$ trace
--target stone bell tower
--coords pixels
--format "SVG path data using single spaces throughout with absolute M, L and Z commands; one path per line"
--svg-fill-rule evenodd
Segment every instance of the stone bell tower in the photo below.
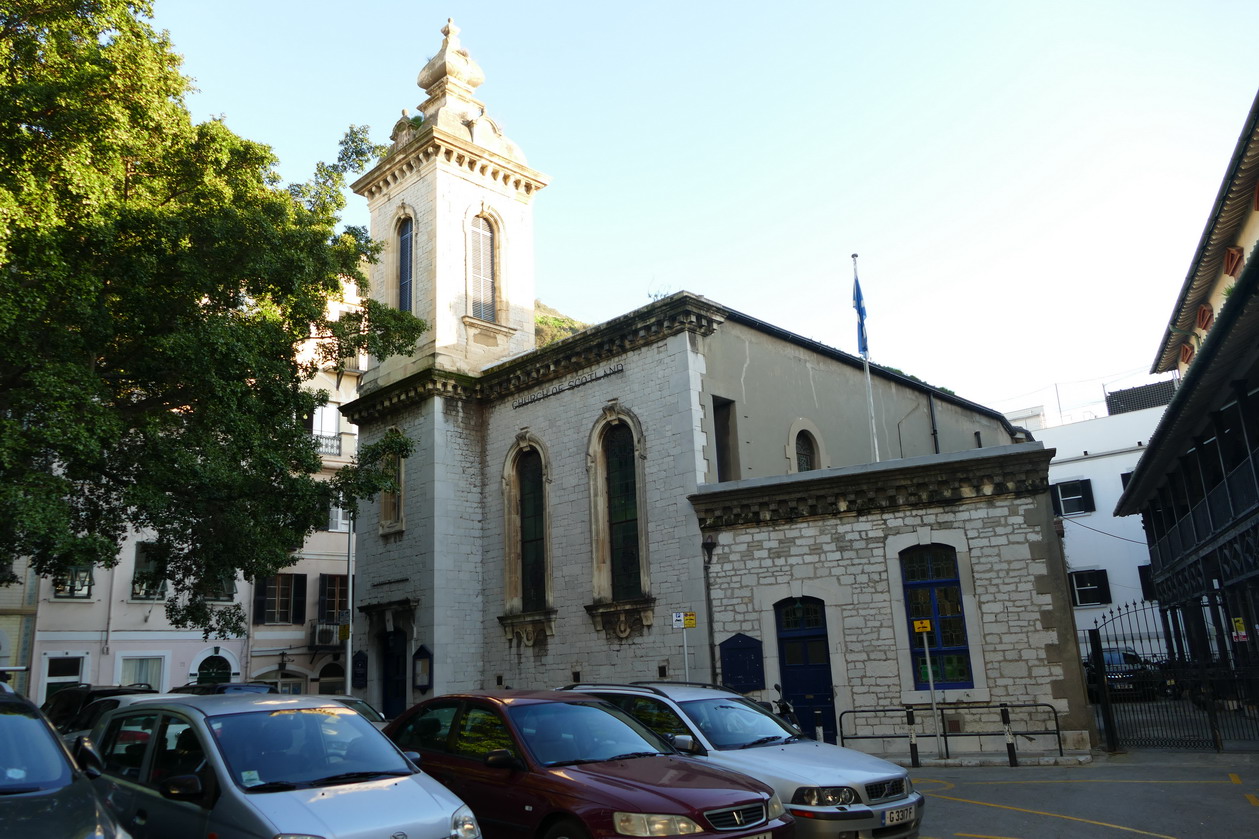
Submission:
M 428 93 L 417 115 L 404 114 L 394 126 L 388 151 L 374 168 L 352 185 L 369 203 L 372 237 L 386 245 L 380 262 L 371 268 L 372 298 L 394 307 L 407 309 L 430 324 L 414 356 L 388 359 L 368 371 L 360 385 L 364 395 L 426 371 L 475 375 L 485 367 L 534 348 L 534 295 L 532 197 L 548 183 L 545 176 L 529 168 L 520 149 L 510 141 L 473 93 L 485 76 L 458 41 L 459 28 L 448 20 L 440 50 L 421 70 L 416 83 Z

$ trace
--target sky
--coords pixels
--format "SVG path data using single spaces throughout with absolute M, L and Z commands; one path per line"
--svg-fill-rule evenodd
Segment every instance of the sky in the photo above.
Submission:
M 582 322 L 598 323 L 683 289 L 846 352 L 858 350 L 852 292 L 854 252 L 866 305 L 871 359 L 1003 412 L 1044 405 L 1049 425 L 1104 415 L 1104 392 L 1157 380 L 1148 374 L 1259 82 L 1259 51 L 1249 45 L 1259 26 L 1259 2 L 1138 0 L 802 2 L 618 2 L 367 0 L 155 0 L 155 26 L 167 30 L 198 90 L 187 99 L 195 119 L 222 118 L 236 133 L 274 148 L 285 181 L 305 181 L 319 160 L 332 160 L 348 125 L 368 125 L 381 144 L 404 107 L 414 114 L 425 97 L 414 78 L 439 47 L 448 16 L 487 79 L 477 92 L 492 117 L 551 183 L 534 198 L 537 297 Z M 366 200 L 351 195 L 345 223 L 367 225 Z

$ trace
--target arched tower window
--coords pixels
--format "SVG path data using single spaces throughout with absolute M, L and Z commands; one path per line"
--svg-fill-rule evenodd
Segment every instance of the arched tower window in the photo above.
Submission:
M 817 467 L 816 447 L 812 435 L 805 431 L 801 431 L 796 435 L 795 445 L 797 472 L 811 471 Z
M 398 308 L 403 311 L 412 312 L 413 247 L 413 220 L 405 217 L 398 226 Z
M 490 221 L 481 215 L 472 220 L 469 256 L 469 293 L 471 301 L 471 316 L 482 320 L 496 323 L 496 282 L 495 233 Z

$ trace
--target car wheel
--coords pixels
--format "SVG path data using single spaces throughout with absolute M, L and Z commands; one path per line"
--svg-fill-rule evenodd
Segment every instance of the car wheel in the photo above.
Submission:
M 574 820 L 566 819 L 555 823 L 544 834 L 543 839 L 590 839 L 590 835 L 583 825 Z

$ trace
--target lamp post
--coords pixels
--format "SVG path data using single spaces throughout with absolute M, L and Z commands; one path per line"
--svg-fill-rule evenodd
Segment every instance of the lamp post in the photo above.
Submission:
M 714 619 L 711 594 L 710 569 L 714 552 L 718 544 L 716 533 L 706 533 L 701 544 L 704 554 L 703 574 L 707 629 L 710 658 L 710 683 L 717 684 L 716 652 L 714 628 Z

